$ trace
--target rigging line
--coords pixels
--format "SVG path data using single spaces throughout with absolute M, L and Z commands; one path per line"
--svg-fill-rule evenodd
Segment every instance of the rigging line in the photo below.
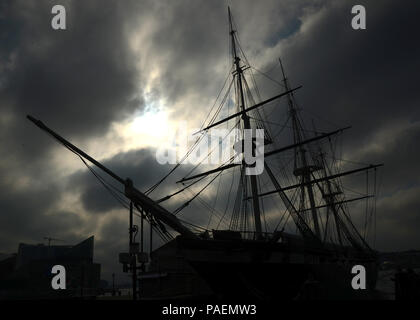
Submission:
M 334 160 L 346 162 L 356 164 L 365 165 L 369 165 L 369 163 L 358 162 L 356 161 L 344 159 L 339 158 L 331 156 L 326 155 L 326 157 Z
M 175 192 L 174 193 L 164 197 L 156 201 L 158 203 L 165 201 L 178 194 L 184 191 L 192 186 L 197 183 L 206 178 L 206 176 L 204 176 L 197 180 L 196 180 L 190 184 L 183 188 Z
M 287 207 L 286 207 L 280 220 L 276 226 L 274 230 L 275 231 L 277 231 L 284 218 L 288 212 L 288 211 Z M 298 189 L 295 189 L 290 199 L 293 204 L 296 201 Z M 280 209 L 276 201 L 272 198 L 273 202 L 279 211 L 280 211 Z M 291 215 L 290 212 L 287 216 L 286 222 L 285 223 L 283 227 L 283 230 L 288 220 Z
M 374 196 L 375 194 L 374 201 L 374 223 L 374 230 L 373 243 L 373 247 L 377 246 L 376 245 L 376 235 L 377 229 L 376 231 L 377 225 L 377 218 L 376 213 L 377 207 L 376 209 L 377 201 L 377 197 L 376 193 L 377 189 L 377 171 L 375 167 L 374 174 Z
M 262 209 L 261 211 L 263 218 L 265 228 L 265 232 L 268 232 L 267 223 L 265 214 L 264 199 L 261 199 L 260 204 L 261 202 L 261 209 Z M 259 184 L 259 188 L 261 191 L 261 178 L 260 180 L 257 176 L 258 186 Z
M 267 137 L 271 140 L 271 136 L 272 136 L 270 127 L 265 128 L 264 124 L 263 123 L 263 119 L 258 109 L 252 110 L 252 114 L 256 114 L 257 118 L 252 118 L 257 121 L 257 125 L 261 125 L 263 129 L 264 129 L 268 132 L 266 132 Z M 246 77 L 243 77 L 244 82 L 246 89 L 248 99 L 251 103 L 251 105 L 255 105 L 256 103 L 251 90 L 246 79 Z M 253 83 L 254 87 L 254 89 L 260 102 L 261 101 L 262 101 L 258 86 L 253 77 L 253 74 L 251 70 L 251 79 Z M 262 108 L 262 112 L 264 116 L 265 120 L 267 117 L 265 112 L 265 108 Z
M 270 69 L 266 68 L 264 68 L 268 70 L 263 71 L 264 73 L 269 74 L 274 70 L 280 68 L 280 66 L 278 62 L 276 60 L 275 62 L 274 60 L 273 65 Z
M 228 71 L 228 73 L 226 77 L 222 87 L 217 96 L 213 104 L 213 105 L 207 115 L 202 124 L 201 128 L 203 128 L 204 125 L 206 121 L 212 112 L 214 108 L 216 105 L 216 103 L 224 89 L 229 78 L 232 70 L 233 69 L 233 65 Z M 230 87 L 232 84 L 231 82 Z M 228 91 L 230 91 L 229 88 Z
M 147 190 L 146 190 L 145 194 L 148 195 L 152 192 L 165 180 L 174 172 L 189 155 L 202 138 L 204 136 L 202 135 L 197 139 L 191 148 L 177 164 L 160 180 L 154 185 Z
M 237 41 L 238 47 L 247 65 L 251 68 L 251 65 L 247 57 L 244 52 L 240 43 L 239 35 L 236 33 L 233 35 L 235 36 Z
M 255 105 L 256 103 L 251 90 L 249 86 L 245 76 L 244 75 L 243 79 L 245 87 L 246 93 L 246 95 L 251 105 Z M 260 102 L 261 101 L 262 101 L 260 94 L 258 90 L 258 87 L 253 82 L 254 88 L 254 89 Z M 258 111 L 257 110 L 253 110 L 254 113 L 257 113 L 258 116 L 261 117 Z M 252 76 L 251 79 L 252 81 Z
M 152 227 L 152 232 L 154 231 L 161 239 L 162 241 L 167 242 L 168 242 L 173 239 L 172 235 L 168 232 L 164 233 L 158 226 L 156 222 L 156 221 L 148 219 L 147 215 L 145 215 L 145 217 L 148 222 Z M 139 215 L 134 212 L 132 213 L 136 214 L 138 217 Z M 140 212 L 138 208 L 137 210 L 139 212 Z
M 283 118 L 289 114 L 290 114 L 289 110 L 285 110 L 283 109 L 288 109 L 279 101 L 277 105 L 272 105 L 272 107 L 267 106 L 267 114 L 266 119 L 271 118 L 274 112 L 276 112 L 280 111 L 278 118 Z
M 139 208 L 141 207 L 135 202 L 134 203 L 134 210 L 133 213 L 142 218 L 144 217 L 149 223 L 152 227 L 152 231 L 153 230 L 160 236 L 162 240 L 167 242 L 174 238 L 173 237 L 166 229 L 162 222 L 157 219 L 156 219 L 149 213 L 145 210 Z M 140 216 L 134 212 L 135 211 L 140 212 Z
M 212 213 L 210 214 L 216 216 L 217 219 L 220 219 L 222 215 L 222 213 L 216 209 L 211 207 L 201 196 L 198 196 L 197 199 L 204 207 Z M 225 225 L 227 225 L 226 222 Z
M 275 140 L 283 131 L 286 127 L 291 117 L 291 114 L 289 113 L 282 127 L 280 127 L 278 132 L 276 133 L 275 134 L 272 139 L 273 139 L 274 142 Z M 275 143 L 274 143 L 275 145 L 277 144 Z
M 109 188 L 107 181 L 96 172 L 95 171 L 79 154 L 79 157 L 82 161 L 87 167 L 91 172 L 100 182 L 105 188 L 122 206 L 128 210 L 129 210 L 129 206 L 127 202 L 126 202 L 114 192 Z M 138 217 L 142 218 L 143 217 L 139 214 L 135 212 L 132 213 Z M 164 240 L 163 237 L 162 240 Z
M 239 167 L 240 169 L 237 188 L 236 187 L 236 192 L 233 204 L 232 212 L 229 227 L 229 229 L 236 230 L 238 226 L 239 216 L 239 211 L 242 203 L 241 198 L 244 192 L 243 187 L 243 177 L 244 169 L 243 167 Z
M 270 167 L 272 170 L 275 176 L 279 176 L 285 169 L 287 165 L 292 161 L 290 160 L 288 160 L 290 161 L 281 167 L 276 166 L 278 165 L 272 164 L 271 163 Z M 273 184 L 272 183 L 268 178 L 266 182 L 259 185 L 259 190 L 263 190 L 266 186 Z M 251 200 L 251 198 L 247 199 L 244 200 Z
M 129 207 L 127 203 L 125 203 L 123 199 L 122 199 L 113 191 L 109 187 L 106 183 L 106 182 L 102 180 L 92 168 L 85 163 L 85 164 L 88 168 L 98 180 L 105 188 L 120 204 L 127 209 L 129 209 Z M 84 162 L 83 158 L 82 161 Z
M 295 183 L 295 178 L 291 175 L 287 174 L 287 172 L 286 170 L 289 165 L 290 167 L 290 165 L 294 159 L 294 157 L 287 157 L 289 158 L 285 160 L 278 157 L 281 155 L 277 155 L 275 159 L 280 163 L 281 167 L 279 167 L 276 165 L 274 167 L 278 169 L 277 173 L 281 175 L 282 175 L 283 180 L 287 181 L 289 185 Z
M 203 199 L 199 196 L 197 198 L 200 203 L 208 210 L 218 218 L 220 218 L 220 216 L 222 216 L 221 212 L 216 209 L 212 207 Z M 189 191 L 191 195 L 193 195 L 195 194 L 191 191 Z
M 330 210 L 331 211 L 329 207 L 326 207 L 326 217 L 324 233 L 324 242 L 326 241 L 328 233 L 329 225 L 328 226 L 329 220 L 329 218 L 331 214 Z
M 185 161 L 185 160 L 192 152 L 195 148 L 201 141 L 205 135 L 201 135 L 200 137 L 196 139 L 195 143 L 193 145 L 187 152 L 180 161 L 176 164 L 174 168 L 169 171 L 164 177 L 146 191 L 145 194 L 148 195 L 152 192 L 164 181 L 178 168 L 181 163 Z M 211 123 L 213 123 L 225 102 L 230 91 L 232 86 L 233 80 L 232 80 L 229 86 L 229 88 L 224 97 L 222 102 L 218 109 L 218 110 L 213 117 L 211 121 Z M 205 123 L 205 120 L 200 128 L 202 129 Z M 225 83 L 226 85 L 226 82 L 228 78 L 226 78 Z M 222 91 L 224 87 L 225 86 L 223 86 Z M 213 105 L 212 110 L 214 107 Z M 230 69 L 229 72 L 230 74 Z M 219 94 L 220 95 L 221 91 Z M 217 99 L 215 102 L 216 103 Z
M 344 202 L 343 202 L 339 204 L 338 205 L 342 212 L 342 215 L 347 219 L 348 225 L 349 226 L 352 228 L 347 231 L 349 231 L 353 234 L 351 235 L 361 239 L 363 244 L 366 244 L 365 240 L 361 234 L 358 230 L 353 223 L 353 222 L 350 217 L 350 211 L 348 207 L 348 204 Z M 353 239 L 356 240 L 358 239 Z
M 292 128 L 292 126 L 288 126 L 284 124 L 283 124 L 276 122 L 265 120 L 258 119 L 250 116 L 248 116 L 252 119 L 266 123 L 271 124 L 278 126 L 284 126 L 286 128 Z M 325 132 L 322 132 L 313 130 L 305 129 L 300 129 L 303 131 L 311 133 L 320 134 L 325 134 Z M 287 124 L 287 122 L 285 123 Z
M 124 200 L 125 198 L 125 193 L 119 189 L 109 182 L 104 178 L 97 172 L 93 169 L 93 167 L 85 163 L 85 165 L 87 165 L 89 169 L 94 170 L 98 176 L 100 176 L 103 181 L 111 188 L 115 190 L 117 192 L 124 196 Z M 77 154 L 80 159 L 84 162 L 84 158 Z M 128 202 L 126 202 L 127 204 L 128 206 Z
M 299 191 L 301 190 L 297 189 L 296 189 L 292 197 L 292 201 L 291 199 L 292 202 L 296 202 L 298 199 L 300 195 L 299 196 Z M 289 215 L 290 217 L 290 214 Z
M 215 149 L 220 147 L 220 141 L 219 144 L 213 148 L 210 153 L 199 162 L 186 176 L 187 176 L 193 172 L 204 160 L 208 158 L 208 157 L 214 150 Z M 223 142 L 226 138 L 231 132 L 238 124 L 241 121 L 239 120 L 230 130 L 222 140 Z M 232 81 L 229 88 L 229 92 L 228 91 L 220 107 L 218 112 L 220 112 L 220 109 L 223 105 L 224 104 L 228 94 L 230 92 L 231 86 L 233 82 L 233 79 Z M 191 147 L 191 151 L 185 157 L 185 158 L 190 155 L 192 151 L 195 147 L 194 145 L 192 149 Z M 214 123 L 215 118 L 213 118 L 210 123 L 210 124 Z M 200 138 L 200 142 L 203 137 L 204 137 L 204 133 Z
M 323 208 L 319 208 L 317 209 L 319 220 L 320 218 L 320 224 L 321 234 L 326 232 L 327 226 L 328 225 L 324 225 L 325 218 L 323 214 L 321 214 L 322 210 L 321 209 Z M 322 191 L 321 193 L 321 197 L 318 197 L 318 201 L 316 205 L 316 207 L 320 207 L 322 204 L 324 200 L 322 197 Z M 313 176 L 316 176 L 314 175 L 316 174 L 312 173 Z M 322 240 L 322 235 L 321 238 Z
M 288 222 L 291 216 L 291 214 L 283 214 L 283 216 L 284 218 L 285 215 L 286 219 L 281 229 L 281 232 L 283 232 L 288 224 Z M 298 228 L 296 224 L 296 230 L 298 233 Z M 284 213 L 287 213 L 288 212 L 286 208 L 286 212 Z M 278 227 L 277 225 L 276 230 Z M 282 219 L 283 221 L 283 217 Z
M 322 121 L 330 124 L 331 125 L 332 125 L 337 128 L 341 126 L 329 120 L 327 120 L 314 113 L 311 112 L 306 109 L 302 108 L 300 108 L 300 110 L 309 114 L 313 117 L 317 118 Z
M 232 172 L 232 180 L 229 191 L 228 196 L 227 203 L 223 214 L 217 225 L 216 229 L 218 229 L 227 212 L 230 203 L 230 199 L 234 182 L 235 172 L 235 168 Z
M 236 38 L 239 49 L 242 54 L 244 59 L 247 64 L 251 69 L 251 78 L 253 82 L 255 89 L 260 100 L 261 100 L 261 98 L 259 90 L 252 71 L 252 67 L 247 57 L 244 52 L 240 43 L 239 37 L 237 34 L 233 34 L 233 37 Z M 267 130 L 268 134 L 268 136 L 272 141 L 272 135 L 270 131 L 271 130 Z M 245 77 L 244 76 L 245 83 L 248 88 L 248 86 Z M 265 111 L 264 109 L 263 112 L 264 116 L 266 116 Z M 258 111 L 257 114 L 259 115 Z
M 250 64 L 250 69 L 251 79 L 253 84 L 258 97 L 260 101 L 262 100 L 261 97 L 260 91 L 255 78 L 253 70 L 253 68 Z M 265 117 L 265 113 L 263 108 L 263 113 Z
M 211 218 L 214 213 L 215 207 L 216 209 L 216 204 L 218 199 L 220 187 L 221 181 L 222 179 L 220 178 L 218 182 L 218 188 L 217 186 L 216 196 L 214 200 L 213 205 L 211 208 L 212 209 L 211 214 L 209 217 L 209 220 L 207 225 L 207 229 L 208 229 L 211 221 Z
M 178 218 L 181 222 L 190 226 L 191 226 L 197 230 L 197 232 L 207 231 L 211 231 L 201 226 L 195 224 L 186 220 L 179 218 Z M 200 210 L 200 208 L 197 204 L 193 204 L 198 208 L 196 209 Z
M 233 82 L 234 84 L 234 79 L 231 80 L 229 87 L 224 96 L 218 108 L 212 117 L 207 126 L 213 124 L 225 104 L 227 99 L 229 96 L 232 86 Z M 205 121 L 201 124 L 200 131 L 202 130 L 205 125 Z
M 222 142 L 218 141 L 220 142 L 215 146 L 213 148 L 207 155 L 186 174 L 183 178 L 184 179 L 187 177 L 197 169 L 204 161 L 205 160 L 212 154 L 215 149 L 219 149 L 224 140 L 226 139 L 239 123 L 242 120 L 239 120 L 229 131 L 222 139 Z M 235 157 L 231 158 L 227 161 L 230 161 Z
M 255 70 L 256 71 L 270 80 L 277 84 L 283 88 L 286 87 L 282 83 L 274 79 L 265 73 L 261 71 L 254 67 L 250 66 L 250 68 Z
M 245 230 L 244 216 L 248 215 L 247 214 L 248 207 L 248 203 L 242 201 L 241 195 L 243 195 L 247 196 L 248 194 L 248 179 L 246 178 L 245 171 L 245 167 L 241 165 L 241 180 L 240 189 L 237 190 L 241 192 L 237 194 L 237 205 L 235 217 L 236 229 L 239 230 Z
M 206 209 L 211 212 L 213 210 L 209 204 L 203 199 L 199 196 L 198 195 L 197 199 L 200 203 Z M 218 218 L 220 218 L 221 214 L 218 210 L 215 209 L 214 212 L 215 212 L 214 215 Z M 193 203 L 193 205 L 197 206 L 197 207 L 200 211 L 200 207 L 196 204 Z M 203 228 L 204 230 L 208 230 L 209 229 Z M 189 192 L 193 195 L 193 194 L 190 190 Z M 185 197 L 184 197 L 185 199 L 187 198 Z M 225 225 L 227 225 L 226 222 Z
M 110 184 L 103 178 L 97 173 L 95 171 L 85 160 L 82 156 L 75 151 L 63 144 L 65 147 L 78 156 L 81 160 L 94 175 L 101 183 L 110 193 L 121 205 L 127 209 L 129 209 L 128 203 L 124 202 L 124 199 L 123 199 L 110 188 L 109 187 Z M 138 214 L 134 212 L 133 212 L 136 216 L 140 217 L 142 216 Z M 162 240 L 166 241 L 165 240 L 164 237 L 161 236 Z M 138 208 L 136 209 L 140 212 Z
M 347 220 L 351 229 L 347 230 L 350 231 L 352 233 L 351 237 L 357 237 L 352 239 L 354 241 L 358 241 L 356 238 L 360 239 L 361 241 L 362 246 L 367 246 L 368 249 L 369 247 L 365 240 L 359 232 L 355 226 L 347 213 L 348 209 L 347 205 L 345 204 L 341 204 L 339 205 L 343 213 L 343 215 Z M 351 239 L 349 239 L 350 243 L 351 241 Z
M 161 229 L 159 222 L 151 217 L 145 214 L 144 216 L 149 223 L 152 227 L 152 229 L 164 242 L 168 242 L 172 240 L 174 238 L 171 233 L 170 233 L 165 229 L 167 228 Z M 136 210 L 141 213 L 141 211 L 135 203 L 135 210 Z M 139 215 L 133 212 L 135 214 L 138 216 L 140 216 Z
M 186 207 L 202 192 L 220 175 L 222 171 L 221 171 L 206 185 L 192 198 L 175 210 L 173 214 L 176 215 Z
M 374 200 L 373 198 L 371 202 L 370 217 L 370 228 L 371 232 L 372 244 L 374 246 L 375 231 L 376 219 L 375 215 L 376 207 L 376 171 L 375 169 L 373 176 L 373 190 Z
M 121 205 L 127 209 L 129 208 L 128 203 L 124 202 L 124 199 L 121 199 L 118 194 L 117 194 L 108 186 L 113 186 L 107 182 L 104 178 L 99 175 L 99 173 L 96 173 L 94 169 L 89 166 L 89 165 L 81 155 L 64 144 L 60 142 L 61 144 L 80 158 L 80 159 L 91 172 L 100 182 L 106 189 Z M 119 190 L 118 190 L 114 187 L 116 190 L 120 192 Z
M 368 221 L 368 209 L 369 201 L 367 197 L 366 199 L 365 216 L 365 222 L 363 235 L 365 239 L 367 235 Z M 366 193 L 368 196 L 369 192 L 369 187 L 368 189 L 369 183 L 369 170 L 367 170 L 366 173 Z
M 192 152 L 196 146 L 197 146 L 204 136 L 205 135 L 201 135 L 200 137 L 196 139 L 195 143 L 193 145 L 187 152 L 180 161 L 176 164 L 174 168 L 173 168 L 159 181 L 145 192 L 146 195 L 150 194 L 152 192 L 165 180 L 177 169 L 180 165 Z
M 259 100 L 262 101 L 260 91 L 254 76 L 254 74 L 251 66 L 250 65 L 251 70 L 250 68 L 251 79 Z M 264 117 L 265 115 L 265 114 L 263 111 Z M 262 110 L 264 111 L 264 109 Z
M 272 139 L 271 127 L 269 126 L 265 127 L 263 119 L 260 113 L 257 109 L 256 109 L 251 112 L 257 116 L 251 118 L 254 119 L 256 123 L 256 127 L 264 129 L 264 134 L 267 139 L 271 141 Z M 251 90 L 245 77 L 243 77 L 243 82 L 244 82 L 247 95 L 247 100 L 251 103 L 249 104 L 254 105 L 256 104 L 252 94 Z M 253 77 L 250 79 L 253 80 L 254 87 L 258 97 L 259 101 L 262 101 L 259 91 L 258 87 Z M 265 112 L 264 107 L 262 110 L 263 116 L 264 114 L 265 119 L 267 118 Z M 251 76 L 252 76 L 252 70 L 251 72 Z
M 369 237 L 372 238 L 373 238 L 373 234 L 374 222 L 373 220 L 374 208 L 372 204 L 369 209 L 369 215 L 368 226 L 368 230 L 366 238 L 367 241 Z
M 207 229 L 202 227 L 189 222 L 185 220 L 179 218 L 180 221 L 184 223 L 189 225 L 198 229 L 200 229 L 204 231 L 211 231 Z
M 358 195 L 364 196 L 368 194 L 366 194 L 362 193 L 351 189 L 347 187 L 343 187 L 345 186 L 343 184 L 342 186 L 341 179 L 336 179 L 339 180 L 340 180 L 340 186 L 341 188 L 354 193 Z

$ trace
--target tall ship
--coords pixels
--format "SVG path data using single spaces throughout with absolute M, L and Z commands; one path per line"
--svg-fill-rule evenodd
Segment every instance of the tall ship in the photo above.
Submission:
M 197 133 L 195 141 L 185 155 L 169 172 L 146 191 L 137 190 L 132 180 L 121 177 L 49 128 L 39 120 L 29 116 L 30 120 L 82 159 L 89 168 L 98 168 L 122 186 L 124 195 L 130 204 L 130 210 L 141 217 L 142 247 L 131 250 L 135 242 L 133 233 L 140 229 L 130 221 L 130 251 L 125 262 L 136 281 L 139 276 L 147 287 L 147 279 L 161 278 L 171 272 L 164 267 L 163 257 L 181 259 L 187 273 L 198 279 L 198 286 L 216 297 L 249 297 L 263 300 L 315 298 L 340 299 L 368 297 L 375 288 L 378 268 L 377 253 L 369 244 L 374 230 L 376 181 L 376 171 L 382 164 L 362 164 L 341 159 L 340 138 L 349 127 L 337 127 L 327 131 L 318 129 L 314 123 L 308 128 L 296 99 L 299 87 L 292 87 L 279 58 L 278 69 L 282 80 L 278 81 L 251 66 L 242 49 L 233 17 L 228 9 L 231 64 L 226 81 L 206 119 Z M 257 166 L 244 158 L 231 157 L 213 167 L 207 161 L 216 150 L 212 149 L 200 156 L 199 160 L 186 175 L 182 165 L 199 147 L 201 142 L 210 137 L 212 129 L 221 127 L 228 133 L 215 146 L 219 151 L 222 145 L 229 149 L 241 144 L 244 153 L 246 131 L 255 132 L 257 128 L 264 134 L 260 143 L 251 139 L 252 154 L 256 158 L 262 145 L 264 152 L 258 155 L 264 170 L 257 174 L 247 174 Z M 154 235 L 159 235 L 165 244 L 151 253 L 151 263 L 144 256 L 143 221 L 150 225 Z M 257 75 L 276 86 L 276 95 L 263 100 L 256 81 Z M 366 280 L 365 289 L 354 288 L 354 266 L 363 266 Z M 167 189 L 170 178 L 179 172 L 184 173 L 172 187 L 170 194 L 156 196 L 163 185 Z M 161 284 L 157 290 L 170 292 L 175 283 L 168 281 L 163 289 Z M 235 132 L 232 147 L 223 144 Z M 142 273 L 138 275 L 136 263 L 140 263 Z M 343 182 L 349 180 L 350 188 Z M 363 191 L 353 191 L 356 186 Z

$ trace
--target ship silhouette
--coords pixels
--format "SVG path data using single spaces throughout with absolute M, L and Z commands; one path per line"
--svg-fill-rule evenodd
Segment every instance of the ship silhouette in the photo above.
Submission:
M 364 230 L 358 230 L 352 219 L 351 205 L 363 201 L 373 207 L 375 192 L 360 192 L 358 197 L 350 197 L 343 183 L 343 178 L 365 173 L 373 181 L 377 170 L 382 164 L 370 165 L 344 170 L 343 161 L 337 155 L 336 140 L 348 127 L 323 132 L 314 128 L 310 131 L 306 128 L 296 101 L 296 95 L 300 87 L 292 88 L 279 58 L 282 80 L 279 93 L 267 99 L 260 99 L 253 73 L 256 69 L 252 67 L 241 48 L 235 22 L 228 8 L 230 45 L 232 60 L 229 78 L 222 90 L 218 107 L 212 109 L 197 135 L 197 140 L 188 152 L 187 157 L 211 129 L 223 125 L 238 129 L 237 141 L 243 141 L 245 129 L 264 129 L 264 172 L 260 175 L 246 175 L 246 169 L 253 166 L 244 161 L 237 163 L 231 159 L 214 168 L 198 165 L 178 182 L 176 191 L 156 200 L 152 195 L 180 167 L 181 161 L 164 177 L 145 192 L 138 190 L 130 179 L 124 179 L 63 138 L 40 121 L 30 116 L 30 120 L 76 154 L 85 162 L 91 163 L 124 186 L 124 194 L 143 218 L 149 222 L 155 232 L 168 242 L 164 247 L 173 249 L 168 253 L 181 258 L 216 297 L 249 297 L 265 300 L 290 299 L 331 299 L 366 298 L 375 288 L 378 266 L 377 252 L 368 244 L 367 235 L 369 220 L 367 216 Z M 221 183 L 224 188 L 226 204 L 223 215 L 215 206 L 207 205 L 208 211 L 219 219 L 214 229 L 195 225 L 179 218 L 190 203 L 203 200 L 202 195 L 209 190 L 219 190 Z M 366 290 L 355 290 L 352 286 L 352 268 L 360 264 L 366 271 Z M 287 116 L 283 119 L 267 116 L 265 111 L 277 105 L 281 100 L 287 103 Z M 184 194 L 187 190 L 192 196 L 173 212 L 165 207 L 165 202 Z M 280 119 L 281 123 L 274 134 L 271 124 Z M 159 254 L 152 255 L 151 267 L 158 262 Z M 268 199 L 278 204 L 268 210 Z M 372 218 L 373 209 L 368 209 L 365 214 Z M 279 146 L 279 140 L 284 141 L 289 138 L 289 143 Z M 361 211 L 364 206 L 352 206 Z M 283 135 L 287 128 L 289 133 Z M 197 210 L 196 215 L 203 214 Z

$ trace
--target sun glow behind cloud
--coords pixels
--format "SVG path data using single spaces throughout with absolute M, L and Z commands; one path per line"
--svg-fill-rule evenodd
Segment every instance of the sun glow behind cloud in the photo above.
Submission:
M 165 143 L 170 140 L 175 128 L 175 123 L 170 120 L 170 113 L 165 107 L 155 107 L 147 107 L 143 113 L 136 115 L 123 124 L 114 124 L 114 132 L 121 137 L 123 144 L 123 148 L 126 152 L 127 150 L 151 147 L 155 148 Z
M 140 137 L 144 139 L 143 143 L 150 143 L 154 145 L 161 140 L 166 137 L 169 133 L 169 126 L 168 113 L 162 110 L 149 110 L 151 111 L 146 111 L 143 115 L 135 117 L 132 122 L 128 125 L 127 132 Z
M 94 158 L 99 161 L 103 161 L 112 157 L 122 152 L 145 148 L 157 148 L 160 146 L 165 145 L 171 140 L 176 129 L 176 121 L 170 121 L 170 112 L 163 108 L 147 108 L 145 112 L 141 113 L 137 113 L 122 122 L 114 122 L 107 133 L 101 136 L 97 136 L 88 140 L 72 142 Z M 73 156 L 64 150 L 61 146 L 57 146 L 52 152 L 51 159 L 57 169 L 57 173 L 61 178 L 71 174 L 84 167 L 78 158 Z

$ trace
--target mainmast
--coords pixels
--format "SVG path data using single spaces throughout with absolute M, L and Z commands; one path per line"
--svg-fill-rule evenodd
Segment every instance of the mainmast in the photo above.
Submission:
M 356 248 L 368 247 L 362 238 L 359 242 L 360 235 L 344 211 L 343 204 L 354 201 L 368 198 L 369 196 L 350 199 L 336 199 L 333 184 L 333 179 L 382 166 L 382 164 L 369 166 L 333 174 L 324 170 L 324 176 L 315 176 L 314 172 L 325 169 L 325 164 L 315 160 L 306 150 L 308 144 L 325 139 L 342 132 L 350 127 L 341 128 L 333 131 L 319 134 L 313 137 L 306 137 L 303 131 L 303 125 L 298 115 L 292 92 L 300 88 L 301 86 L 291 89 L 281 64 L 286 91 L 258 103 L 254 102 L 251 95 L 248 96 L 251 106 L 245 105 L 245 93 L 251 93 L 243 72 L 251 66 L 241 66 L 241 59 L 238 55 L 242 52 L 236 39 L 231 12 L 228 6 L 229 28 L 232 48 L 232 55 L 234 64 L 233 81 L 236 91 L 236 102 L 238 106 L 237 112 L 217 121 L 215 117 L 203 128 L 198 132 L 205 132 L 230 120 L 240 118 L 242 130 L 252 130 L 248 113 L 259 108 L 284 96 L 288 97 L 290 116 L 293 122 L 293 129 L 294 139 L 293 143 L 264 153 L 264 159 L 271 156 L 293 149 L 295 153 L 294 175 L 298 178 L 298 184 L 283 186 L 278 180 L 266 161 L 264 161 L 264 169 L 275 189 L 259 193 L 258 181 L 256 175 L 245 176 L 246 182 L 239 186 L 238 194 L 245 189 L 243 201 L 252 200 L 255 231 L 258 238 L 262 239 L 261 216 L 259 198 L 273 194 L 278 194 L 301 234 L 307 240 L 314 244 L 322 246 L 322 239 L 320 223 L 324 221 L 319 218 L 319 209 L 324 207 L 331 208 L 335 217 L 339 241 L 341 245 L 345 239 Z M 226 163 L 210 170 L 193 175 L 187 174 L 178 183 L 194 180 L 192 184 L 199 181 L 204 177 L 215 174 L 219 174 L 223 171 L 241 166 L 242 173 L 249 166 L 244 159 L 241 163 Z M 285 191 L 301 188 L 301 204 L 299 208 L 295 207 L 295 200 L 289 198 Z M 316 187 L 320 189 L 321 195 L 327 205 L 316 205 L 315 200 L 319 194 Z M 186 189 L 188 186 L 162 199 L 164 201 Z M 248 197 L 247 182 L 251 182 L 251 193 Z M 234 211 L 232 215 L 232 221 L 240 218 Z M 338 209 L 343 210 L 343 219 L 338 216 Z M 305 212 L 311 212 L 311 219 L 305 218 Z M 306 206 L 306 194 L 311 205 Z M 253 151 L 255 151 L 255 143 L 253 142 Z M 326 234 L 327 225 L 325 225 L 324 232 Z M 232 228 L 237 229 L 236 223 Z M 324 191 L 323 185 L 327 186 Z
M 321 233 L 320 231 L 318 217 L 311 180 L 311 173 L 319 168 L 309 165 L 306 154 L 306 150 L 302 144 L 301 124 L 297 115 L 297 114 L 293 99 L 293 94 L 289 93 L 287 96 L 289 108 L 290 115 L 291 115 L 293 130 L 294 142 L 299 145 L 297 148 L 298 152 L 295 152 L 295 168 L 294 172 L 295 176 L 302 176 L 302 185 L 301 187 L 303 200 L 305 195 L 305 190 L 304 186 L 306 185 L 312 216 L 312 219 L 314 224 L 315 232 L 319 239 L 321 239 Z M 279 60 L 283 76 L 283 81 L 287 92 L 289 89 L 289 84 L 287 79 L 285 73 L 280 57 Z M 298 167 L 297 162 L 297 157 L 298 153 L 301 165 L 302 166 Z
M 240 108 L 242 112 L 242 116 L 243 126 L 244 130 L 251 129 L 250 120 L 245 110 L 245 101 L 244 96 L 242 79 L 243 75 L 243 70 L 240 66 L 240 59 L 237 54 L 236 46 L 235 33 L 236 32 L 233 28 L 231 12 L 229 6 L 228 9 L 230 33 L 232 43 L 232 53 L 236 70 L 234 77 L 236 76 L 237 81 L 237 85 L 239 89 L 240 97 Z M 258 189 L 257 180 L 255 175 L 250 175 L 251 188 L 252 196 L 253 209 L 255 228 L 257 238 L 261 238 L 262 233 L 260 211 L 260 207 L 258 193 Z M 243 167 L 248 166 L 244 159 L 242 162 Z M 254 142 L 252 147 L 255 148 Z

